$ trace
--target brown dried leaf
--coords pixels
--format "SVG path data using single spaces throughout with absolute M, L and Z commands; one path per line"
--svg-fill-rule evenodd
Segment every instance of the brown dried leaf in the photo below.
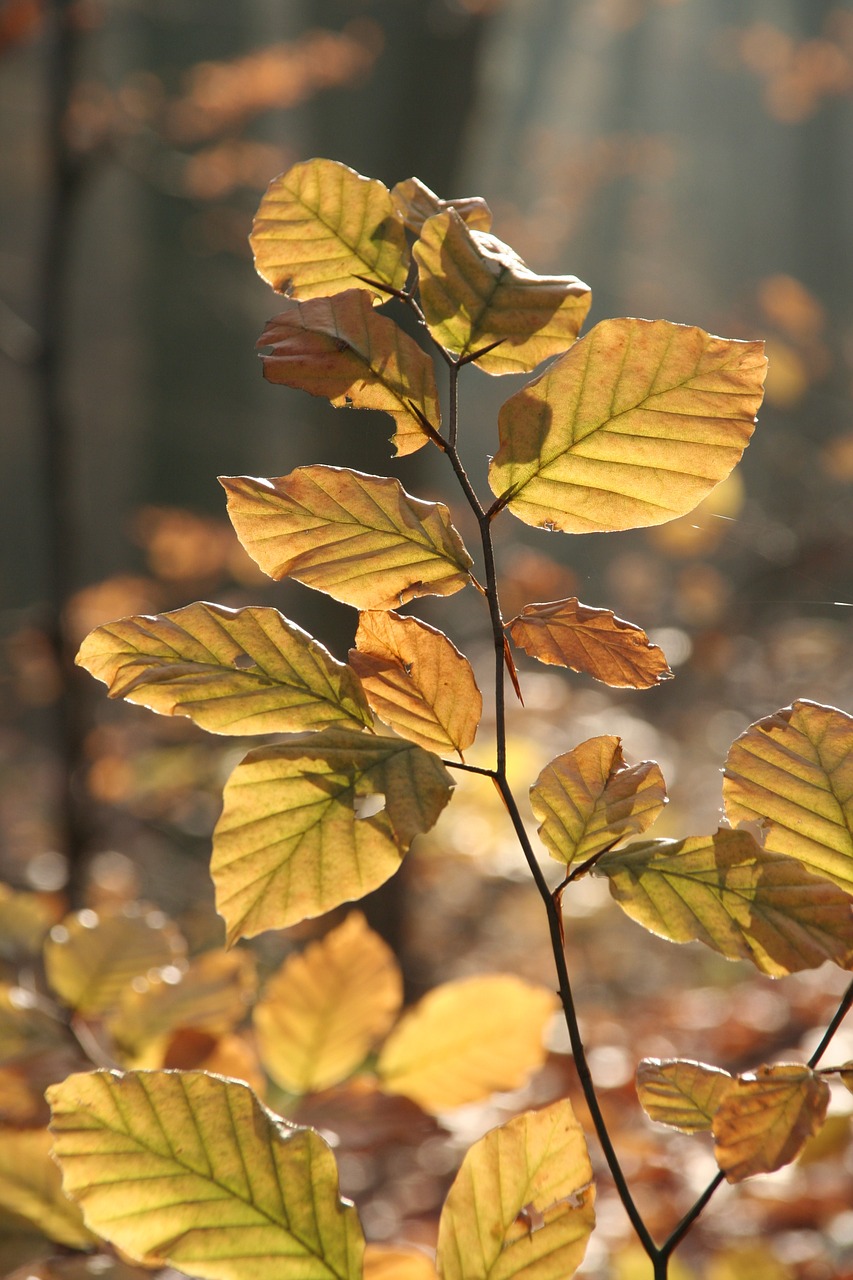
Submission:
M 678 1059 L 643 1059 L 638 1066 L 636 1080 L 639 1102 L 652 1120 L 689 1133 L 711 1129 L 712 1119 L 733 1082 L 730 1074 L 722 1069 L 695 1061 Z
M 808 1138 L 814 1135 L 823 1124 L 830 1096 L 828 1083 L 804 1064 L 775 1064 L 740 1076 L 734 1081 L 716 1113 L 712 1124 L 717 1162 L 730 1183 L 739 1182 L 754 1174 L 774 1171 L 789 1163 L 796 1157 Z

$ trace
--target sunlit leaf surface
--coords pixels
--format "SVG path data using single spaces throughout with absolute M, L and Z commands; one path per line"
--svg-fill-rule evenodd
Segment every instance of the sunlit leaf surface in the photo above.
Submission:
M 97 1238 L 85 1227 L 79 1207 L 63 1195 L 60 1171 L 51 1156 L 51 1136 L 44 1128 L 14 1129 L 0 1127 L 0 1208 L 20 1215 L 51 1240 L 74 1249 L 88 1249 Z
M 507 626 L 513 641 L 533 657 L 546 664 L 563 666 L 587 674 L 611 687 L 649 688 L 673 676 L 663 651 L 650 641 L 642 629 L 615 616 L 612 611 L 584 605 L 574 597 L 562 600 L 528 605 Z
M 714 1116 L 712 1127 L 717 1161 L 729 1182 L 739 1182 L 754 1174 L 774 1171 L 791 1162 L 805 1143 L 823 1124 L 830 1096 L 828 1083 L 806 1066 L 798 1063 L 763 1067 L 735 1079 Z
M 643 1059 L 638 1066 L 636 1081 L 639 1100 L 644 1110 L 652 1120 L 690 1134 L 710 1129 L 714 1115 L 733 1083 L 733 1077 L 724 1070 L 695 1061 L 679 1059 Z
M 691 511 L 736 465 L 749 441 L 762 397 L 766 363 L 761 342 L 742 342 L 713 337 L 702 330 L 666 322 L 624 318 L 603 321 L 539 377 L 508 400 L 499 413 L 500 448 L 491 465 L 489 479 L 493 492 L 524 522 L 544 529 L 578 533 L 628 529 L 659 524 Z
M 452 207 L 472 230 L 487 232 L 491 229 L 492 215 L 487 203 L 480 197 L 468 197 L 444 201 L 416 177 L 397 183 L 390 192 L 395 208 L 407 228 L 419 235 L 425 220 Z

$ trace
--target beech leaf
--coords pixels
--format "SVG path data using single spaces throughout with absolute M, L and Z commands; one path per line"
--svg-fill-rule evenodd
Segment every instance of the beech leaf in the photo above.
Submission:
M 540 276 L 531 271 L 509 246 L 487 233 L 471 228 L 455 210 L 449 209 L 426 220 L 413 250 L 418 265 L 421 302 L 430 332 L 440 345 L 464 358 L 493 343 L 501 344 L 474 360 L 478 367 L 491 374 L 529 372 L 545 359 L 565 350 L 573 344 L 590 308 L 591 294 L 588 286 L 573 276 Z
M 811 1136 L 818 1132 L 824 1121 L 830 1095 L 828 1084 L 809 1067 L 797 1063 L 768 1066 L 740 1076 L 734 1080 L 715 1114 L 712 1125 L 717 1163 L 730 1183 L 739 1182 L 754 1174 L 774 1171 L 791 1162 Z
M 491 228 L 492 214 L 485 200 L 480 197 L 466 197 L 443 201 L 416 176 L 395 184 L 390 193 L 396 210 L 408 230 L 419 236 L 425 220 L 437 214 L 452 208 L 472 230 L 489 232 Z
M 283 743 L 250 752 L 233 772 L 225 787 L 222 814 L 214 830 L 211 870 L 216 890 L 217 911 L 225 918 L 229 943 L 274 928 L 285 928 L 359 898 L 386 881 L 395 872 L 415 836 L 431 828 L 451 796 L 453 782 L 437 757 L 404 740 L 329 728 L 321 732 L 292 735 Z
M 529 1111 L 490 1131 L 470 1148 L 450 1189 L 440 1218 L 437 1249 L 438 1271 L 443 1280 L 545 1280 L 572 1276 L 581 1264 L 594 1223 L 592 1171 L 584 1135 L 569 1101 L 565 1098 L 537 1111 Z
M 5 1128 L 0 1128 L 0 1209 L 19 1215 L 50 1240 L 74 1250 L 88 1250 L 98 1239 L 85 1227 L 79 1207 L 63 1194 L 60 1171 L 51 1156 L 51 1137 L 47 1130 L 39 1128 Z
M 276 579 L 292 577 L 343 602 L 361 609 L 393 608 L 421 595 L 451 595 L 467 585 L 472 562 L 443 504 L 422 501 L 407 494 L 397 480 L 317 464 L 300 468 L 286 476 L 271 480 L 242 477 L 220 478 L 228 496 L 229 514 L 241 543 L 265 573 Z
M 329 159 L 312 159 L 295 165 L 270 183 L 260 203 L 250 238 L 258 274 L 278 292 L 300 299 L 329 296 L 353 288 L 364 288 L 364 277 L 398 290 L 404 288 L 410 260 L 403 226 L 396 215 L 390 192 L 380 181 L 363 177 L 347 166 Z M 375 290 L 377 301 L 385 298 L 382 290 Z
M 625 836 L 645 831 L 660 813 L 667 801 L 664 781 L 658 765 L 650 760 L 631 767 L 625 763 L 619 737 L 607 735 L 590 739 L 552 761 L 543 769 L 530 791 L 531 807 L 540 824 L 539 832 L 554 858 L 569 865 L 592 857 Z
M 726 762 L 723 794 L 726 813 L 732 823 L 757 820 L 765 831 L 765 847 L 796 858 L 813 873 L 834 882 L 849 893 L 853 892 L 853 717 L 837 709 L 801 700 L 752 725 L 732 743 Z
M 358 681 L 350 668 L 334 659 L 320 643 L 271 607 L 251 607 L 236 609 L 200 602 L 162 615 L 129 617 L 97 628 L 84 640 L 76 662 L 108 685 L 110 696 L 141 704 L 159 713 L 185 715 L 210 732 L 235 735 L 293 732 L 347 722 L 370 726 L 373 720 Z
M 354 1206 L 340 1199 L 335 1161 L 328 1147 L 315 1131 L 290 1125 L 265 1109 L 245 1084 L 198 1072 L 100 1072 L 74 1075 L 48 1089 L 55 1154 L 62 1169 L 64 1190 L 81 1204 L 87 1225 L 133 1260 L 154 1267 L 170 1266 L 203 1280 L 271 1280 L 297 1274 L 304 1280 L 361 1280 L 363 1237 Z
M 733 1083 L 732 1075 L 722 1069 L 698 1062 L 680 1059 L 644 1059 L 639 1064 L 636 1081 L 639 1100 L 646 1113 L 654 1121 L 691 1134 L 710 1129 L 714 1115 Z
M 412 617 L 404 617 L 394 612 L 369 611 L 361 614 L 355 641 L 357 647 L 349 653 L 351 666 L 359 677 L 371 707 L 383 721 L 403 736 L 428 750 L 463 752 L 474 740 L 482 711 L 482 699 L 470 664 L 443 633 Z
M 584 605 L 573 597 L 558 601 L 526 605 L 520 614 L 506 625 L 514 642 L 531 656 L 546 664 L 562 666 L 587 674 L 609 686 L 641 689 L 653 687 L 673 674 L 661 649 L 650 641 L 641 628 L 619 618 L 610 610 Z
M 0 987 L 0 1066 L 25 1061 L 42 1053 L 58 1049 L 67 1043 L 67 1032 L 62 1022 L 40 1007 L 37 997 L 26 988 L 2 983 Z
M 612 895 L 627 914 L 650 931 L 677 943 L 698 939 L 728 959 L 750 959 L 762 972 L 775 977 L 819 966 L 829 959 L 848 969 L 853 961 L 853 905 L 845 892 L 812 874 L 798 860 L 761 848 L 748 831 L 722 829 L 714 835 L 646 842 L 604 854 L 596 865 L 596 872 L 608 876 Z
M 363 1280 L 438 1280 L 438 1274 L 431 1258 L 417 1248 L 370 1243 L 365 1247 Z
M 257 344 L 272 350 L 261 357 L 266 380 L 327 398 L 336 407 L 385 411 L 396 421 L 395 439 L 397 455 L 411 454 L 429 441 L 413 404 L 437 431 L 441 418 L 433 363 L 424 350 L 391 319 L 374 311 L 371 295 L 361 288 L 295 305 L 268 322 Z
M 743 342 L 713 337 L 700 329 L 659 321 L 623 318 L 603 321 L 541 375 L 505 402 L 499 414 L 500 448 L 490 467 L 489 482 L 499 501 L 525 523 L 550 530 L 578 533 L 624 530 L 662 523 L 691 511 L 738 463 L 751 437 L 762 396 L 766 363 L 761 342 Z

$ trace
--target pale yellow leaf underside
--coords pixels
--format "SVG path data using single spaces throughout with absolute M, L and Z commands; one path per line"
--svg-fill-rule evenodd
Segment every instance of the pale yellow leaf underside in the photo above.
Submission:
M 485 200 L 480 197 L 466 197 L 444 201 L 428 188 L 420 179 L 414 177 L 398 183 L 391 189 L 391 197 L 398 214 L 407 228 L 419 236 L 425 220 L 452 207 L 471 229 L 486 232 L 490 232 L 492 220 L 491 212 Z

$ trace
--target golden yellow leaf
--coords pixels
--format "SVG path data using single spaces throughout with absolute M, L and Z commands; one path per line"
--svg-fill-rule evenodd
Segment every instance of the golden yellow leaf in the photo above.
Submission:
M 269 480 L 242 477 L 220 478 L 228 496 L 229 515 L 242 545 L 268 575 L 276 579 L 291 577 L 360 609 L 393 608 L 421 595 L 451 595 L 468 584 L 471 562 L 444 504 L 421 501 L 406 493 L 397 480 L 319 465 L 299 468 L 287 476 Z
M 268 983 L 252 1014 L 262 1062 L 273 1080 L 288 1092 L 299 1094 L 325 1089 L 349 1077 L 392 1026 L 402 1002 L 402 976 L 392 950 L 368 926 L 361 912 L 351 912 L 343 923 L 300 953 L 290 957 Z
M 370 706 L 383 721 L 403 736 L 429 750 L 440 752 L 448 749 L 461 754 L 473 742 L 482 712 L 482 698 L 469 662 L 442 632 L 413 617 L 404 617 L 394 612 L 369 611 L 361 614 L 354 649 L 349 653 L 350 664 L 360 679 Z
M 732 1076 L 722 1069 L 698 1062 L 680 1059 L 643 1059 L 638 1066 L 636 1080 L 638 1097 L 645 1112 L 653 1120 L 688 1133 L 700 1132 L 711 1128 L 713 1117 L 732 1084 Z
M 625 764 L 619 737 L 607 735 L 590 739 L 552 761 L 542 771 L 530 790 L 531 806 L 540 823 L 539 832 L 554 858 L 567 864 L 585 861 L 624 836 L 641 832 L 650 826 L 667 802 L 665 786 L 658 764 L 648 760 L 632 767 Z
M 529 372 L 545 359 L 566 350 L 575 340 L 592 302 L 588 286 L 573 276 L 542 277 L 533 273 L 509 246 L 487 233 L 471 228 L 455 210 L 449 209 L 426 220 L 413 250 L 418 265 L 421 302 L 430 332 L 438 343 L 463 359 L 497 341 L 501 344 L 474 361 L 484 371 L 494 374 Z
M 364 1280 L 438 1280 L 438 1274 L 432 1259 L 418 1249 L 376 1244 L 368 1244 L 365 1249 L 364 1264 Z
M 284 928 L 361 897 L 388 879 L 396 870 L 415 836 L 433 826 L 452 793 L 453 782 L 437 757 L 402 739 L 331 729 L 291 736 L 283 743 L 250 752 L 232 774 L 225 788 L 223 810 L 214 832 L 211 870 L 216 890 L 217 911 L 225 918 L 229 943 L 274 928 Z
M 85 1227 L 79 1207 L 64 1196 L 59 1169 L 51 1157 L 51 1136 L 45 1129 L 22 1129 L 0 1128 L 0 1208 L 14 1213 L 25 1219 L 51 1240 L 74 1249 L 88 1249 L 98 1239 Z
M 816 1133 L 824 1122 L 830 1094 L 827 1082 L 804 1064 L 775 1064 L 737 1077 L 716 1112 L 712 1124 L 717 1162 L 730 1183 L 739 1182 L 756 1173 L 771 1172 L 792 1161 L 810 1136 Z
M 491 229 L 492 215 L 487 203 L 480 197 L 467 197 L 444 201 L 415 176 L 396 184 L 390 192 L 395 208 L 408 230 L 419 236 L 425 220 L 452 207 L 471 229 L 486 232 Z
M 76 662 L 108 685 L 110 696 L 141 704 L 161 714 L 184 714 L 207 731 L 233 735 L 293 732 L 347 722 L 363 726 L 373 721 L 358 681 L 349 667 L 335 660 L 322 645 L 271 607 L 232 609 L 199 601 L 170 613 L 125 618 L 95 629 L 82 644 Z
M 294 166 L 271 182 L 259 206 L 250 238 L 258 274 L 277 291 L 301 299 L 332 295 L 353 288 L 366 288 L 363 277 L 402 290 L 408 273 L 409 255 L 403 226 L 396 215 L 389 190 L 378 180 L 365 178 L 343 164 L 328 159 L 312 159 Z M 377 302 L 386 295 L 377 289 Z
M 445 983 L 429 992 L 415 1007 L 405 1013 L 381 1049 L 376 1069 L 383 1089 L 409 1097 L 429 1112 L 439 1112 L 488 1097 L 492 1092 L 519 1087 L 544 1061 L 543 1034 L 558 1004 L 553 993 L 510 975 L 490 975 Z
M 795 1272 L 773 1252 L 772 1242 L 767 1238 L 730 1246 L 710 1258 L 703 1280 L 795 1280 Z
M 550 1280 L 571 1277 L 582 1262 L 594 1224 L 592 1172 L 586 1140 L 567 1098 L 535 1112 L 526 1112 L 490 1132 L 471 1147 L 448 1194 L 440 1219 L 437 1252 L 438 1270 L 443 1280 Z
M 615 616 L 612 611 L 583 605 L 574 597 L 563 600 L 525 605 L 521 614 L 506 624 L 513 641 L 530 655 L 547 664 L 563 666 L 587 674 L 611 687 L 649 688 L 673 676 L 663 651 L 650 641 L 642 629 Z
M 700 329 L 665 322 L 625 318 L 603 321 L 547 370 L 505 403 L 499 417 L 501 446 L 490 467 L 489 483 L 501 502 L 525 523 L 550 530 L 579 533 L 629 529 L 659 524 L 692 510 L 737 464 L 750 439 L 761 398 L 766 364 L 762 343 L 733 341 L 711 336 Z
M 723 792 L 726 813 L 731 823 L 756 820 L 765 828 L 765 847 L 796 858 L 817 876 L 825 877 L 849 892 L 853 892 L 853 717 L 837 709 L 801 700 L 752 725 L 732 743 L 726 762 Z

